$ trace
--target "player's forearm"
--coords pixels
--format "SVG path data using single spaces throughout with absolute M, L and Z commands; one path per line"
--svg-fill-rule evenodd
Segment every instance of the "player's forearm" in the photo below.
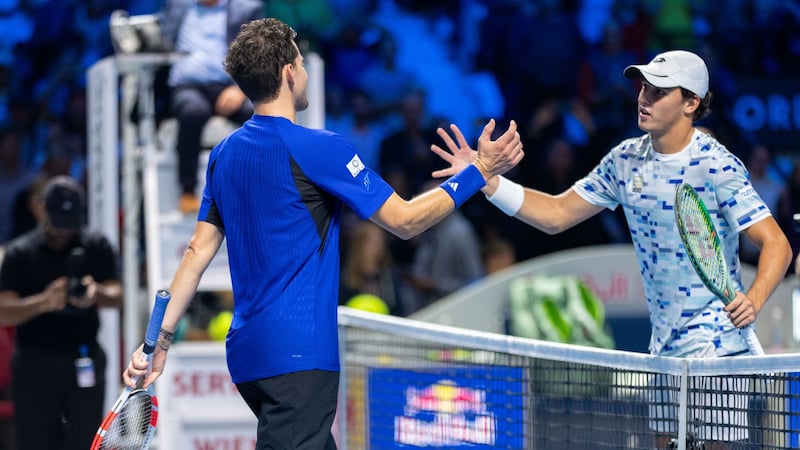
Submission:
M 440 221 L 454 209 L 454 202 L 443 190 L 437 188 L 422 194 L 408 201 L 402 200 L 395 193 L 390 199 L 371 219 L 398 237 L 405 240 L 410 239 L 422 233 Z
M 199 285 L 204 270 L 207 265 L 196 264 L 191 254 L 185 254 L 174 276 L 169 289 L 171 295 L 171 299 L 166 310 L 162 324 L 162 329 L 171 332 L 175 331 L 181 318 L 185 313 L 195 294 Z M 187 248 L 187 253 L 191 252 Z
M 762 247 L 758 261 L 756 277 L 747 293 L 747 295 L 754 303 L 758 311 L 762 309 L 764 305 L 785 276 L 792 259 L 792 250 L 788 242 L 782 234 L 765 241 Z
M 583 216 L 573 214 L 571 209 L 567 207 L 570 200 L 567 196 L 572 192 L 568 191 L 556 196 L 536 190 L 524 187 L 501 176 L 490 178 L 483 190 L 487 199 L 507 215 L 514 217 L 548 234 L 556 234 L 565 230 L 583 220 Z
M 525 191 L 525 198 L 522 206 L 516 216 L 517 218 L 539 230 L 551 235 L 557 234 L 575 225 L 579 221 L 570 219 L 570 216 L 564 206 L 562 200 L 565 194 L 560 194 L 556 196 L 532 189 L 527 188 Z
M 428 191 L 407 201 L 394 192 L 379 210 L 370 219 L 401 239 L 410 239 L 422 233 L 440 221 L 448 214 L 468 200 L 484 186 L 487 175 L 481 169 L 474 165 L 470 165 L 457 174 L 441 183 L 439 187 Z
M 174 332 L 180 319 L 187 309 L 197 290 L 202 276 L 219 249 L 224 237 L 214 226 L 203 222 L 199 222 L 195 232 L 183 256 L 174 276 L 169 289 L 171 298 L 163 319 L 162 328 L 170 332 Z

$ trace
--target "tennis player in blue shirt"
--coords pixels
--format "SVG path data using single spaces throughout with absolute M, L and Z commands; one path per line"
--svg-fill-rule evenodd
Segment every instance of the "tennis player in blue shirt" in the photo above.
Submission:
M 266 19 L 247 22 L 231 45 L 225 61 L 225 69 L 254 104 L 255 115 L 211 150 L 204 193 L 195 230 L 170 287 L 172 295 L 146 385 L 162 374 L 172 336 L 196 289 L 203 273 L 226 238 L 234 299 L 234 315 L 226 341 L 227 361 L 232 380 L 258 419 L 257 449 L 334 449 L 336 445 L 330 432 L 336 409 L 339 374 L 337 315 L 339 284 L 339 237 L 343 206 L 349 207 L 362 218 L 368 218 L 404 240 L 426 231 L 482 188 L 486 180 L 506 172 L 520 161 L 524 154 L 515 122 L 495 140 L 490 139 L 496 125 L 492 119 L 480 135 L 476 160 L 437 187 L 408 201 L 402 198 L 375 172 L 364 165 L 354 146 L 335 133 L 305 128 L 296 124 L 296 113 L 307 108 L 307 75 L 293 29 L 277 19 Z M 145 367 L 138 358 L 138 349 L 122 377 L 132 387 L 132 377 L 145 376 Z

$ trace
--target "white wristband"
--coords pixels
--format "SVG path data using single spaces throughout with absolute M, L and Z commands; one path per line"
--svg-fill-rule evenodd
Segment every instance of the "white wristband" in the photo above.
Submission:
M 525 195 L 523 186 L 507 179 L 502 176 L 498 176 L 499 182 L 497 189 L 492 196 L 486 196 L 487 199 L 507 215 L 511 216 L 515 216 L 522 206 Z

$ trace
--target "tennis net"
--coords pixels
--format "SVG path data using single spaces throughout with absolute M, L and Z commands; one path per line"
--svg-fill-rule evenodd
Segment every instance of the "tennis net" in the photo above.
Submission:
M 680 359 L 546 342 L 451 327 L 341 308 L 339 313 L 342 378 L 340 389 L 340 449 L 367 449 L 410 448 L 594 449 L 710 448 L 711 441 L 728 443 L 728 448 L 740 450 L 800 448 L 800 358 L 795 354 L 706 359 Z

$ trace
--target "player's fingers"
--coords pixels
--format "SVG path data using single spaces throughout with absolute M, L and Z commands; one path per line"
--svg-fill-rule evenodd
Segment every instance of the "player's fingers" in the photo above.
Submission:
M 145 388 L 149 386 L 151 384 L 159 377 L 160 373 L 161 372 L 156 372 L 154 371 L 147 375 L 145 379 L 144 380 L 142 387 Z
M 135 387 L 137 381 L 140 377 L 145 375 L 145 371 L 137 369 L 130 364 L 127 369 L 122 373 L 124 384 L 131 387 Z
M 741 328 L 755 321 L 755 313 L 754 309 L 750 303 L 741 299 L 737 298 L 738 301 L 727 305 L 726 309 L 730 307 L 732 308 L 728 312 L 729 317 L 733 325 L 738 328 Z
M 439 127 L 437 130 L 437 134 L 441 137 L 448 149 L 454 154 L 458 149 L 457 145 L 453 140 L 451 136 L 443 128 Z
M 483 129 L 480 137 L 479 140 L 490 140 L 496 124 L 494 119 L 490 119 L 488 123 L 485 125 Z
M 454 161 L 454 157 L 451 153 L 446 151 L 437 145 L 433 144 L 431 146 L 431 151 L 437 155 L 446 162 L 451 163 Z
M 447 169 L 442 169 L 431 172 L 431 176 L 434 178 L 440 178 L 449 177 L 455 174 L 455 172 L 453 168 L 445 168 Z
M 514 164 L 517 165 L 524 158 L 525 154 L 521 143 L 519 143 L 515 149 L 515 151 Z
M 517 131 L 517 126 L 516 121 L 512 120 L 511 119 L 508 129 L 496 140 L 505 143 L 511 142 L 515 139 L 520 139 L 519 135 Z
M 451 124 L 450 127 L 454 134 L 458 143 L 459 148 L 468 148 L 469 146 L 463 134 L 460 130 L 458 126 L 454 124 Z

